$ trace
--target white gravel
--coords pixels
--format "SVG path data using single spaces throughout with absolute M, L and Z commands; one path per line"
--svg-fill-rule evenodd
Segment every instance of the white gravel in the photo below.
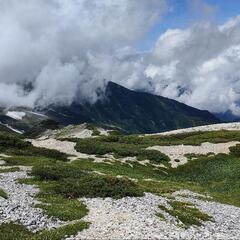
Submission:
M 163 136 L 172 135 L 184 133 L 197 132 L 214 131 L 224 130 L 233 131 L 239 131 L 240 129 L 240 122 L 235 122 L 233 123 L 229 123 L 215 124 L 202 126 L 187 128 L 170 131 L 160 133 L 150 134 L 144 134 L 147 135 L 161 135 Z
M 147 193 L 144 197 L 138 198 L 125 198 L 118 200 L 114 200 L 109 198 L 103 199 L 98 198 L 92 199 L 83 199 L 87 205 L 88 209 L 90 210 L 89 215 L 84 218 L 84 220 L 92 222 L 89 229 L 84 230 L 75 237 L 68 238 L 68 240 L 97 239 L 182 239 L 240 239 L 240 208 L 213 202 L 205 202 L 194 198 L 184 198 L 178 197 L 186 201 L 193 202 L 199 209 L 213 217 L 214 222 L 204 222 L 202 226 L 200 227 L 193 226 L 187 229 L 179 227 L 177 219 L 176 219 L 161 211 L 158 207 L 160 205 L 167 206 L 167 198 Z M 160 212 L 164 214 L 167 220 L 161 220 L 156 216 L 156 212 Z
M 85 122 L 84 124 L 76 125 L 69 125 L 60 129 L 54 130 L 48 130 L 44 132 L 40 138 L 41 139 L 56 138 L 54 139 L 71 138 L 77 138 L 82 139 L 87 138 L 91 138 L 98 137 L 93 135 L 93 131 L 87 128 L 87 124 Z M 106 130 L 102 128 L 97 128 L 101 136 L 108 136 L 110 130 Z
M 74 142 L 66 141 L 62 141 L 51 138 L 43 140 L 44 139 L 28 139 L 28 141 L 32 143 L 32 145 L 36 147 L 40 147 L 57 150 L 60 152 L 62 152 L 73 156 L 68 158 L 71 160 L 82 159 L 90 159 L 88 158 L 94 159 L 95 162 L 102 162 L 105 160 L 111 160 L 110 154 L 106 157 L 101 158 L 97 157 L 94 155 L 92 155 L 81 153 L 75 150 L 76 143 Z
M 240 142 L 230 142 L 226 143 L 219 143 L 215 144 L 211 143 L 202 143 L 202 144 L 198 146 L 184 145 L 161 146 L 153 146 L 146 149 L 153 150 L 157 150 L 167 155 L 171 159 L 170 163 L 172 167 L 176 167 L 183 164 L 187 163 L 188 159 L 185 155 L 186 154 L 190 154 L 192 153 L 205 155 L 209 153 L 219 154 L 220 153 L 224 153 L 228 154 L 229 152 L 229 147 L 234 146 L 238 144 L 240 144 Z M 179 161 L 174 161 L 177 159 Z
M 42 210 L 33 206 L 39 202 L 33 197 L 38 193 L 38 189 L 33 186 L 29 185 L 21 184 L 17 183 L 16 179 L 22 179 L 27 178 L 27 170 L 28 169 L 24 168 L 18 172 L 0 173 L 0 188 L 4 190 L 8 195 L 8 199 L 0 198 L 0 224 L 10 222 L 17 222 L 25 226 L 32 231 L 36 231 L 58 227 L 62 224 L 62 222 L 54 219 L 50 218 L 43 214 Z

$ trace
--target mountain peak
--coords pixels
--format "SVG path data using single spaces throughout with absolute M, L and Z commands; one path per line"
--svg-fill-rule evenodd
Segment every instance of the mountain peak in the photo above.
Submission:
M 76 103 L 76 102 L 69 106 L 51 108 L 46 114 L 55 120 L 63 124 L 78 124 L 86 122 L 104 125 L 113 125 L 130 133 L 152 133 L 178 129 L 188 127 L 217 123 L 220 121 L 217 118 L 207 111 L 202 111 L 178 102 L 174 100 L 159 96 L 158 96 L 143 92 L 137 92 L 126 88 L 114 82 L 108 82 L 105 94 L 105 98 L 99 100 L 93 104 L 85 103 Z

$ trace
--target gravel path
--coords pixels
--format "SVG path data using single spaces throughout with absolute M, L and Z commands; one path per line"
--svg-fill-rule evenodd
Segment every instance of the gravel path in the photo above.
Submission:
M 219 154 L 220 153 L 224 153 L 228 154 L 229 152 L 229 147 L 234 146 L 237 144 L 240 144 L 240 142 L 230 142 L 226 143 L 219 143 L 215 144 L 211 143 L 203 143 L 199 146 L 183 145 L 163 146 L 154 146 L 147 148 L 153 150 L 157 150 L 167 155 L 171 160 L 170 162 L 172 167 L 176 167 L 183 164 L 187 163 L 188 159 L 185 155 L 186 154 L 190 154 L 192 153 L 197 154 L 201 154 L 205 155 L 209 153 Z M 174 160 L 178 159 L 177 160 L 177 161 Z
M 240 208 L 213 202 L 206 202 L 196 199 L 193 197 L 185 198 L 179 197 L 179 199 L 187 200 L 196 204 L 202 211 L 207 213 L 214 218 L 214 222 L 205 222 L 203 226 L 199 227 L 190 227 L 188 230 L 177 226 L 177 220 L 166 213 L 164 213 L 166 220 L 161 220 L 154 214 L 161 211 L 157 206 L 162 205 L 167 206 L 167 198 L 157 196 L 147 193 L 144 197 L 138 198 L 125 198 L 118 200 L 114 200 L 109 198 L 105 199 L 101 199 L 97 198 L 93 199 L 83 199 L 87 205 L 88 209 L 90 210 L 89 215 L 84 218 L 84 220 L 92 222 L 89 229 L 83 231 L 74 237 L 68 238 L 68 240 L 93 239 L 111 239 L 115 240 L 122 239 L 240 239 Z
M 33 197 L 38 193 L 38 189 L 33 186 L 29 185 L 21 184 L 17 183 L 16 179 L 22 179 L 27 178 L 27 168 L 22 168 L 22 170 L 18 172 L 0 173 L 0 186 L 8 195 L 8 199 L 4 199 L 0 197 L 0 224 L 7 222 L 18 222 L 22 224 L 32 231 L 36 231 L 58 227 L 62 222 L 49 218 L 43 214 L 41 209 L 37 208 L 33 206 L 39 202 Z

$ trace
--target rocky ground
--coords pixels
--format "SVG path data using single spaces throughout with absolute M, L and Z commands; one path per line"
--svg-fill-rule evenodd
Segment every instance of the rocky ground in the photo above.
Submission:
M 156 150 L 157 150 L 167 155 L 171 160 L 170 162 L 172 167 L 176 167 L 183 164 L 186 164 L 188 160 L 186 154 L 190 154 L 195 153 L 193 154 L 200 155 L 215 154 L 224 153 L 228 154 L 229 152 L 229 147 L 234 146 L 240 143 L 240 142 L 230 142 L 226 143 L 219 143 L 215 144 L 211 143 L 203 143 L 199 146 L 184 145 L 164 146 L 156 146 L 150 147 L 147 149 Z
M 98 198 L 86 199 L 79 199 L 85 203 L 90 212 L 82 219 L 91 223 L 90 228 L 84 230 L 77 235 L 69 238 L 66 240 L 95 239 L 184 239 L 231 239 L 233 240 L 240 239 L 240 208 L 214 202 L 210 199 L 195 193 L 186 190 L 182 190 L 172 194 L 170 197 L 162 196 L 158 196 L 148 193 L 143 197 L 124 198 L 117 200 L 109 198 L 104 199 Z M 16 221 L 22 224 L 33 231 L 58 227 L 65 223 L 61 221 L 50 218 L 43 213 L 42 210 L 33 206 L 39 202 L 34 198 L 38 191 L 37 187 L 18 183 L 16 179 L 23 179 L 28 177 L 29 168 L 22 167 L 19 172 L 0 173 L 0 189 L 3 189 L 8 195 L 8 199 L 0 198 L 0 223 Z M 197 154 L 220 153 L 229 153 L 229 147 L 238 144 L 238 142 L 220 143 L 221 144 L 204 143 L 199 146 L 155 146 L 151 148 L 161 151 L 170 157 L 173 168 L 174 167 L 187 161 L 185 154 L 193 153 Z M 212 217 L 212 221 L 203 222 L 201 226 L 193 226 L 186 228 L 181 226 L 179 220 L 159 208 L 159 205 L 164 206 L 169 208 L 169 202 L 173 198 L 179 201 L 192 203 L 202 212 L 207 214 Z M 55 149 L 70 155 L 75 155 L 72 159 L 81 158 L 93 158 L 97 161 L 102 161 L 105 159 L 94 156 L 80 153 L 74 149 L 76 143 L 56 140 L 52 135 L 48 137 L 34 140 L 30 140 L 34 146 Z M 222 129 L 229 130 L 240 130 L 240 123 L 232 123 L 230 124 L 219 124 L 174 131 L 162 134 L 173 134 L 194 131 L 213 131 Z M 74 132 L 77 136 L 89 136 L 89 132 L 82 130 L 81 135 Z M 157 213 L 163 214 L 164 219 L 158 218 Z M 5 163 L 1 159 L 0 154 L 0 165 Z M 110 154 L 106 159 L 112 158 Z M 175 162 L 176 158 L 180 162 Z
M 162 196 L 158 196 L 148 193 L 144 197 L 132 198 L 128 197 L 117 200 L 109 198 L 103 199 L 99 198 L 87 199 L 79 199 L 85 202 L 90 213 L 83 219 L 91 223 L 90 228 L 83 231 L 76 236 L 72 236 L 67 240 L 90 239 L 240 239 L 240 208 L 210 201 L 206 198 L 204 199 L 198 199 L 199 195 L 186 190 L 173 193 L 172 197 L 179 201 L 192 203 L 203 212 L 213 217 L 213 221 L 204 222 L 200 227 L 193 226 L 187 229 L 180 226 L 178 220 L 172 216 L 158 208 L 159 205 L 169 207 L 168 202 L 171 198 Z M 16 221 L 22 224 L 32 231 L 54 228 L 60 226 L 65 223 L 52 219 L 43 214 L 41 209 L 33 207 L 38 201 L 34 197 L 39 190 L 33 186 L 18 183 L 17 179 L 28 178 L 27 173 L 30 169 L 22 166 L 19 172 L 0 173 L 0 187 L 8 193 L 8 199 L 4 199 L 0 197 L 0 223 Z M 162 220 L 156 216 L 158 212 L 162 213 L 166 219 Z
M 232 131 L 239 131 L 240 129 L 240 122 L 235 122 L 233 123 L 229 123 L 215 124 L 202 126 L 187 128 L 170 131 L 160 133 L 152 134 L 144 134 L 147 135 L 164 135 L 162 136 L 171 135 L 185 133 L 196 132 L 213 131 L 225 130 Z
M 69 240 L 92 239 L 239 239 L 240 237 L 240 218 L 239 220 L 240 209 L 236 207 L 221 204 L 213 202 L 196 199 L 194 194 L 188 192 L 189 197 L 180 197 L 181 193 L 185 193 L 186 191 L 176 193 L 175 195 L 177 200 L 185 201 L 193 203 L 202 211 L 213 217 L 213 221 L 206 222 L 200 227 L 193 226 L 187 229 L 179 226 L 177 219 L 161 211 L 158 207 L 159 205 L 168 206 L 167 199 L 168 198 L 156 196 L 148 193 L 143 197 L 137 198 L 125 198 L 118 200 L 114 200 L 109 198 L 105 199 L 83 199 L 90 211 L 88 216 L 84 219 L 92 223 L 89 229 L 87 229 L 75 236 L 67 239 Z M 156 216 L 157 211 L 164 214 L 166 219 L 162 220 Z
M 100 158 L 95 156 L 96 155 L 92 155 L 81 153 L 75 150 L 75 147 L 76 143 L 68 141 L 62 141 L 52 138 L 46 139 L 38 138 L 40 139 L 35 139 L 27 140 L 31 142 L 33 146 L 37 147 L 41 147 L 51 149 L 57 150 L 66 154 L 71 155 L 70 159 L 73 160 L 80 158 L 78 159 L 86 159 L 91 158 L 95 160 L 95 162 L 101 162 L 105 160 L 110 160 L 112 156 L 109 155 L 104 158 Z
M 86 123 L 78 125 L 69 125 L 63 128 L 54 130 L 48 130 L 42 134 L 41 139 L 55 138 L 59 139 L 66 138 L 86 138 L 97 137 L 95 136 L 94 135 L 93 130 L 89 129 L 88 128 Z M 98 127 L 96 129 L 98 132 L 100 136 L 106 136 L 109 134 L 109 130 L 105 130 L 105 129 Z
M 23 179 L 27 178 L 27 171 L 30 169 L 21 167 L 21 171 L 17 172 L 13 172 L 3 173 L 0 174 L 0 188 L 4 190 L 8 195 L 8 199 L 0 198 L 0 223 L 12 222 L 16 222 L 20 223 L 25 226 L 29 229 L 33 231 L 38 231 L 44 229 L 48 229 L 58 227 L 63 223 L 60 221 L 51 219 L 42 213 L 42 210 L 33 206 L 39 202 L 33 197 L 38 193 L 38 189 L 31 185 L 19 184 L 16 179 Z

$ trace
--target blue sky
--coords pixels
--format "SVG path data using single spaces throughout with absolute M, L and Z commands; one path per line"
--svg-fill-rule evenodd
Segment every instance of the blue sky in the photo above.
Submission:
M 196 22 L 201 21 L 210 21 L 216 24 L 220 24 L 225 22 L 230 18 L 235 16 L 240 15 L 240 0 L 167 0 L 168 6 L 170 9 L 161 20 L 158 24 L 157 23 L 146 36 L 143 41 L 139 44 L 139 47 L 142 51 L 151 49 L 161 33 L 165 32 L 168 28 L 185 28 Z M 205 13 L 204 9 L 209 9 L 209 12 Z

